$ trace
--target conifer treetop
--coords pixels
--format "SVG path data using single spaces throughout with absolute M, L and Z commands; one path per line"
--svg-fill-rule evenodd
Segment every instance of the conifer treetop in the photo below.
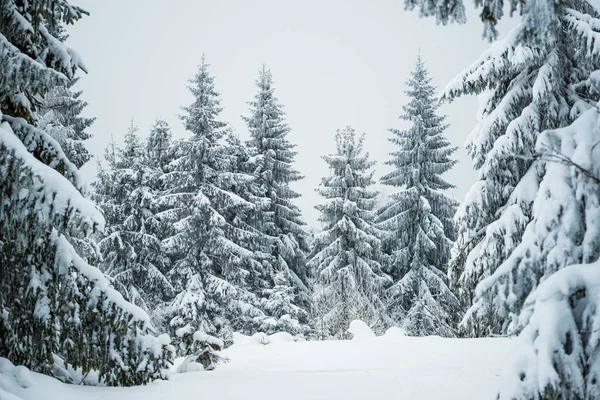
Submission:
M 218 117 L 223 109 L 220 104 L 220 95 L 215 88 L 214 78 L 209 71 L 210 64 L 207 63 L 205 54 L 203 54 L 198 70 L 194 77 L 188 81 L 188 88 L 194 97 L 193 103 L 189 106 L 182 107 L 185 114 L 179 117 L 184 123 L 185 129 L 192 133 L 195 137 L 205 137 L 208 141 L 213 142 L 221 138 L 224 134 L 224 128 L 228 125 L 224 122 L 219 120 Z

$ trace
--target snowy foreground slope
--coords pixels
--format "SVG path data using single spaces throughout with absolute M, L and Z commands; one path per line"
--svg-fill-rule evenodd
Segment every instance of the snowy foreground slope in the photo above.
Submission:
M 273 341 L 266 346 L 255 342 L 237 344 L 223 352 L 231 361 L 215 370 L 174 374 L 170 381 L 159 381 L 144 387 L 112 388 L 66 385 L 46 376 L 30 373 L 20 367 L 14 368 L 2 359 L 0 363 L 0 400 L 6 400 L 81 400 L 149 400 L 211 398 L 223 400 L 244 399 L 276 400 L 337 399 L 349 400 L 387 398 L 425 400 L 433 399 L 490 400 L 495 398 L 500 372 L 512 350 L 513 342 L 506 339 L 445 339 L 437 337 L 416 338 L 389 336 L 350 341 L 298 342 Z

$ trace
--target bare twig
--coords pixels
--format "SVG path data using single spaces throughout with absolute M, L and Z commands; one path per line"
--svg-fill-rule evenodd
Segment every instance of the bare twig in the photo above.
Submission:
M 548 149 L 548 153 L 540 154 L 540 159 L 550 162 L 554 162 L 559 163 L 563 165 L 574 167 L 584 175 L 596 183 L 600 185 L 600 177 L 596 176 L 593 172 L 585 168 L 566 155 L 555 151 L 551 149 L 547 146 L 543 146 Z M 591 149 L 600 143 L 600 142 L 596 142 Z M 546 158 L 543 157 L 546 156 Z

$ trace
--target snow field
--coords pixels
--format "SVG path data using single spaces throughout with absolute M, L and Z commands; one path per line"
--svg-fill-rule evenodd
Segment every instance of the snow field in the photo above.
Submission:
M 154 400 L 200 398 L 212 398 L 224 400 L 281 400 L 330 400 L 377 399 L 381 398 L 435 400 L 477 400 L 494 399 L 498 390 L 499 374 L 512 352 L 514 340 L 496 338 L 476 339 L 446 339 L 438 337 L 406 337 L 396 329 L 381 337 L 372 338 L 362 337 L 349 341 L 294 342 L 280 334 L 270 336 L 268 345 L 263 337 L 238 337 L 238 342 L 222 353 L 230 359 L 229 363 L 218 366 L 215 371 L 200 371 L 173 375 L 169 381 L 156 381 L 146 386 L 127 388 L 109 388 L 67 385 L 52 378 L 25 371 L 4 360 L 0 364 L 0 400 L 81 400 Z

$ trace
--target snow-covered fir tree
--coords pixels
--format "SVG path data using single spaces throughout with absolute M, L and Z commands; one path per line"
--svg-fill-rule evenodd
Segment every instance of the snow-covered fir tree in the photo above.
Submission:
M 76 165 L 68 159 L 58 142 L 46 132 L 35 127 L 35 112 L 40 98 L 59 87 L 67 87 L 77 70 L 86 68 L 77 53 L 49 32 L 60 23 L 73 24 L 87 12 L 62 0 L 48 2 L 7 0 L 0 4 L 0 158 L 0 356 L 43 373 L 60 374 L 58 365 L 63 363 L 75 368 L 81 367 L 84 373 L 93 369 L 98 371 L 100 380 L 109 385 L 128 385 L 141 384 L 163 377 L 173 355 L 167 337 L 155 338 L 149 335 L 149 318 L 141 309 L 124 301 L 121 295 L 111 288 L 98 269 L 89 265 L 77 255 L 72 245 L 72 238 L 82 239 L 104 226 L 104 219 L 92 202 L 84 197 L 85 185 Z
M 490 291 L 478 301 L 474 301 L 475 287 L 483 279 L 490 276 L 509 258 L 521 241 L 526 228 L 536 217 L 532 206 L 538 192 L 540 181 L 546 173 L 543 161 L 533 163 L 536 142 L 541 131 L 568 125 L 581 112 L 580 92 L 585 93 L 588 79 L 594 66 L 593 49 L 587 50 L 587 34 L 593 35 L 594 20 L 580 12 L 595 13 L 587 3 L 577 1 L 570 7 L 533 3 L 529 4 L 521 24 L 507 35 L 506 39 L 492 45 L 478 60 L 445 89 L 444 96 L 448 100 L 465 94 L 481 93 L 480 122 L 467 140 L 467 148 L 479 173 L 479 181 L 474 184 L 456 215 L 459 228 L 456 257 L 451 263 L 451 272 L 468 303 L 474 303 L 463 324 L 466 332 L 473 335 L 499 334 L 511 332 L 524 298 L 514 302 L 510 292 L 498 293 Z M 556 268 L 535 262 L 541 277 Z M 558 23 L 550 24 L 544 18 L 555 18 Z M 537 280 L 525 290 L 529 291 L 537 284 Z
M 153 186 L 159 192 L 165 189 L 158 184 L 164 179 L 163 175 L 167 173 L 169 165 L 173 158 L 172 137 L 171 130 L 167 122 L 161 119 L 157 119 L 153 125 L 146 141 L 145 156 L 147 160 L 147 164 L 149 168 L 153 169 L 156 176 L 154 177 L 156 181 Z
M 317 191 L 326 199 L 316 207 L 321 213 L 320 220 L 324 229 L 315 237 L 308 265 L 316 274 L 317 285 L 314 293 L 313 324 L 323 337 L 346 338 L 350 322 L 356 319 L 364 321 L 376 332 L 382 333 L 389 325 L 384 297 L 384 291 L 392 281 L 382 270 L 380 263 L 382 258 L 380 237 L 382 233 L 375 227 L 374 220 L 375 214 L 374 209 L 378 193 L 370 188 L 373 184 L 371 167 L 375 164 L 363 150 L 364 135 L 357 139 L 355 132 L 351 127 L 336 132 L 337 152 L 323 157 L 333 173 L 323 179 Z
M 256 83 L 258 90 L 254 100 L 249 103 L 250 115 L 245 117 L 251 137 L 248 143 L 255 167 L 252 171 L 258 180 L 260 193 L 269 200 L 267 207 L 262 209 L 259 216 L 255 221 L 256 230 L 273 239 L 275 244 L 271 247 L 270 252 L 274 269 L 286 282 L 281 281 L 278 285 L 284 284 L 294 290 L 285 290 L 293 295 L 292 302 L 304 310 L 302 315 L 306 316 L 310 301 L 310 292 L 308 286 L 308 273 L 306 265 L 306 254 L 309 250 L 307 234 L 300 210 L 292 201 L 300 195 L 291 189 L 290 184 L 303 178 L 293 166 L 295 153 L 293 144 L 287 139 L 290 129 L 285 120 L 285 114 L 274 93 L 274 85 L 271 72 L 264 64 Z M 275 317 L 280 318 L 282 310 Z M 305 317 L 302 317 L 303 323 L 307 322 Z
M 394 147 L 390 160 L 386 162 L 394 170 L 381 178 L 382 183 L 398 189 L 378 211 L 377 221 L 380 229 L 385 230 L 384 249 L 388 256 L 387 267 L 394 281 L 393 286 L 388 290 L 389 306 L 389 315 L 411 335 L 420 336 L 432 335 L 453 336 L 459 319 L 460 307 L 457 299 L 448 287 L 447 274 L 447 265 L 456 234 L 456 230 L 452 219 L 456 210 L 457 202 L 441 191 L 453 187 L 440 176 L 451 169 L 456 162 L 449 157 L 457 149 L 451 146 L 444 134 L 446 128 L 445 117 L 438 114 L 438 107 L 434 88 L 424 62 L 419 54 L 413 71 L 407 82 L 408 88 L 406 94 L 410 99 L 400 118 L 410 123 L 410 127 L 403 130 L 391 129 L 392 137 L 390 141 Z
M 518 356 L 504 377 L 505 381 L 500 390 L 500 399 L 536 398 L 538 391 L 544 395 L 538 398 L 592 399 L 600 397 L 600 312 L 600 261 L 600 150 L 597 145 L 600 141 L 600 103 L 595 104 L 568 127 L 543 132 L 538 140 L 537 150 L 545 164 L 545 171 L 532 207 L 534 218 L 527 226 L 521 242 L 509 257 L 493 274 L 478 285 L 477 294 L 480 302 L 488 296 L 505 296 L 502 310 L 521 310 L 510 318 L 515 330 L 520 331 Z M 596 83 L 595 98 L 600 97 L 600 69 L 591 77 Z
M 535 1 L 522 3 L 512 2 L 511 8 L 522 7 L 523 14 L 520 25 L 487 51 L 446 89 L 445 97 L 449 99 L 465 94 L 485 93 L 480 113 L 481 121 L 469 139 L 468 147 L 481 176 L 458 213 L 462 245 L 459 249 L 456 266 L 469 297 L 478 283 L 473 304 L 463 322 L 468 332 L 475 334 L 520 332 L 520 342 L 526 346 L 519 351 L 513 369 L 507 369 L 500 399 L 529 398 L 598 398 L 597 326 L 600 322 L 597 315 L 597 261 L 600 249 L 598 241 L 598 156 L 595 144 L 599 142 L 598 115 L 600 51 L 600 9 L 586 1 L 572 0 L 564 2 Z M 495 11 L 487 16 L 491 22 L 501 17 L 501 1 L 485 3 Z M 485 30 L 494 35 L 492 22 Z
M 259 331 L 271 334 L 284 331 L 298 336 L 307 333 L 307 312 L 294 303 L 294 288 L 289 285 L 288 274 L 275 268 L 277 264 L 271 253 L 272 247 L 276 245 L 278 239 L 265 234 L 258 229 L 264 219 L 269 217 L 268 211 L 271 203 L 264 188 L 255 172 L 260 167 L 259 158 L 251 157 L 249 148 L 234 134 L 230 133 L 227 138 L 227 154 L 231 157 L 229 167 L 232 173 L 247 172 L 243 179 L 231 180 L 230 190 L 254 206 L 250 208 L 242 204 L 235 207 L 230 207 L 226 214 L 226 218 L 249 233 L 245 237 L 244 246 L 253 252 L 252 257 L 246 257 L 237 261 L 241 268 L 236 276 L 230 277 L 239 290 L 236 300 L 240 313 L 233 326 L 238 331 L 249 334 Z
M 152 314 L 157 306 L 172 296 L 173 288 L 164 273 L 169 263 L 165 256 L 160 237 L 165 226 L 155 215 L 155 192 L 151 187 L 154 177 L 153 172 L 145 155 L 145 146 L 138 134 L 138 129 L 132 122 L 125 136 L 123 149 L 117 147 L 114 141 L 105 149 L 106 169 L 99 164 L 98 179 L 94 184 L 95 188 L 94 199 L 103 213 L 106 221 L 106 228 L 103 236 L 98 243 L 102 253 L 103 259 L 99 266 L 111 283 L 127 300 Z M 152 139 L 156 139 L 156 135 L 151 135 Z
M 157 119 L 151 129 L 145 144 L 145 158 L 146 178 L 144 182 L 148 189 L 147 213 L 153 214 L 151 232 L 160 242 L 161 257 L 157 257 L 154 265 L 165 277 L 172 268 L 173 264 L 166 251 L 164 241 L 176 233 L 169 217 L 173 206 L 169 197 L 166 182 L 168 182 L 169 166 L 175 155 L 175 148 L 170 127 L 167 122 L 161 119 Z M 169 285 L 164 286 L 169 290 L 159 291 L 165 296 L 155 296 L 156 301 L 153 306 L 150 314 L 153 325 L 161 332 L 169 332 L 169 314 L 170 302 L 175 293 L 169 279 Z
M 248 297 L 243 284 L 249 272 L 248 268 L 255 256 L 249 245 L 256 235 L 244 222 L 245 216 L 252 213 L 255 205 L 236 193 L 238 187 L 253 179 L 251 175 L 235 170 L 236 158 L 227 145 L 228 126 L 218 118 L 221 111 L 220 100 L 204 57 L 197 73 L 190 83 L 189 88 L 194 97 L 194 102 L 184 109 L 183 121 L 187 130 L 192 134 L 191 138 L 180 143 L 176 158 L 172 161 L 166 183 L 168 187 L 167 195 L 175 203 L 170 213 L 177 233 L 165 241 L 175 264 L 169 274 L 178 293 L 172 304 L 171 329 L 178 336 L 197 331 L 222 338 L 227 342 L 231 340 L 235 323 L 248 318 L 248 314 L 260 316 L 252 296 Z
M 73 92 L 72 88 L 79 78 L 74 78 L 66 84 L 58 86 L 53 89 L 42 99 L 37 111 L 38 117 L 38 127 L 44 130 L 54 138 L 60 144 L 68 158 L 79 168 L 80 168 L 92 158 L 84 142 L 91 137 L 90 133 L 86 131 L 93 123 L 96 118 L 82 117 L 81 113 L 88 103 L 81 99 L 82 91 Z

